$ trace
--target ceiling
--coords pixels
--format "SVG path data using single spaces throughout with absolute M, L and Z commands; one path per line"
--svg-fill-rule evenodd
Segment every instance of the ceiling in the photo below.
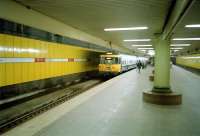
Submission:
M 186 28 L 185 25 L 194 24 L 200 24 L 200 0 L 196 0 L 195 2 L 186 14 L 181 22 L 175 30 L 175 32 L 172 38 L 185 38 L 200 37 L 200 28 Z M 186 47 L 180 52 L 184 52 L 191 51 L 189 52 L 193 51 L 198 48 L 199 50 L 198 52 L 200 52 L 200 45 L 200 41 L 172 41 L 172 43 L 188 43 L 193 45 Z
M 86 32 L 90 34 L 119 45 L 124 46 L 131 49 L 133 47 L 129 46 L 134 42 L 129 43 L 127 42 L 123 42 L 124 39 L 145 38 L 152 38 L 154 33 L 158 33 L 162 32 L 163 26 L 171 4 L 173 0 L 15 0 L 27 6 L 29 6 L 33 9 L 67 24 Z M 182 21 L 177 28 L 173 37 L 196 37 L 200 36 L 199 30 L 195 29 L 192 30 L 187 28 L 187 29 L 184 28 L 185 24 L 189 24 L 200 23 L 200 18 L 198 14 L 200 9 L 200 1 L 197 1 Z M 136 31 L 131 31 L 105 32 L 103 28 L 118 27 L 136 27 L 138 26 L 146 26 L 150 28 L 148 30 Z M 196 46 L 200 42 L 191 42 Z M 145 42 L 138 44 L 149 44 L 151 43 Z

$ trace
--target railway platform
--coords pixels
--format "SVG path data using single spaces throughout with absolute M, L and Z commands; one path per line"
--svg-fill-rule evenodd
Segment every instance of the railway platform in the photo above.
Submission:
M 200 95 L 199 91 L 200 85 L 200 77 L 197 75 L 177 66 L 172 66 L 171 71 L 171 88 L 177 92 L 182 93 L 183 98 L 182 105 L 172 106 L 164 106 L 147 103 L 142 100 L 142 91 L 152 90 L 153 84 L 148 78 L 152 71 L 151 66 L 139 73 L 135 69 L 120 75 L 92 88 L 76 97 L 30 120 L 3 134 L 3 136 L 64 136 L 68 135 L 73 136 L 134 136 L 132 135 L 141 136 L 199 136 L 200 132 L 199 125 L 200 127 L 200 105 L 199 101 Z

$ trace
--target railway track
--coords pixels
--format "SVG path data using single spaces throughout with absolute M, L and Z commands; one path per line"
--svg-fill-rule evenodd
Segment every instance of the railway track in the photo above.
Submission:
M 4 123 L 0 124 L 0 134 L 2 134 L 15 127 L 41 114 L 58 105 L 63 103 L 80 94 L 87 91 L 90 88 L 100 83 L 97 83 L 84 90 L 80 89 L 74 89 L 70 90 L 64 95 L 48 102 L 31 110 L 17 116 L 8 120 Z

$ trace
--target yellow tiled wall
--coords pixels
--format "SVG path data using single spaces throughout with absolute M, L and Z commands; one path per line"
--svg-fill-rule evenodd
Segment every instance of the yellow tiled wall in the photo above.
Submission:
M 54 43 L 21 37 L 4 34 L 0 34 L 0 58 L 61 58 L 59 59 L 66 58 L 72 58 L 87 59 L 90 53 L 94 53 L 96 52 L 88 49 L 66 45 L 58 43 Z M 0 86 L 4 86 L 9 85 L 31 81 L 35 80 L 49 78 L 64 75 L 82 72 L 93 70 L 97 69 L 97 65 L 88 61 L 84 62 L 41 62 L 37 63 L 33 62 L 8 63 L 0 63 Z
M 176 62 L 177 64 L 193 68 L 198 69 L 200 69 L 200 54 L 195 54 L 197 55 L 191 55 L 185 56 L 177 57 Z

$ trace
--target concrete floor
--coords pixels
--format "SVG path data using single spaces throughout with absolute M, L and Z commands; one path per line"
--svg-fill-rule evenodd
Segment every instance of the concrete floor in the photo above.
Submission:
M 151 72 L 151 68 L 144 70 L 139 74 L 134 70 L 121 75 L 91 89 L 85 93 L 68 102 L 61 105 L 25 123 L 4 134 L 7 136 L 26 136 L 30 135 L 39 136 L 115 136 L 200 136 L 200 77 L 179 67 L 173 66 L 171 73 L 172 90 L 173 90 L 183 93 L 183 104 L 180 106 L 162 106 L 146 103 L 142 101 L 142 91 L 151 90 L 153 84 L 147 80 Z

